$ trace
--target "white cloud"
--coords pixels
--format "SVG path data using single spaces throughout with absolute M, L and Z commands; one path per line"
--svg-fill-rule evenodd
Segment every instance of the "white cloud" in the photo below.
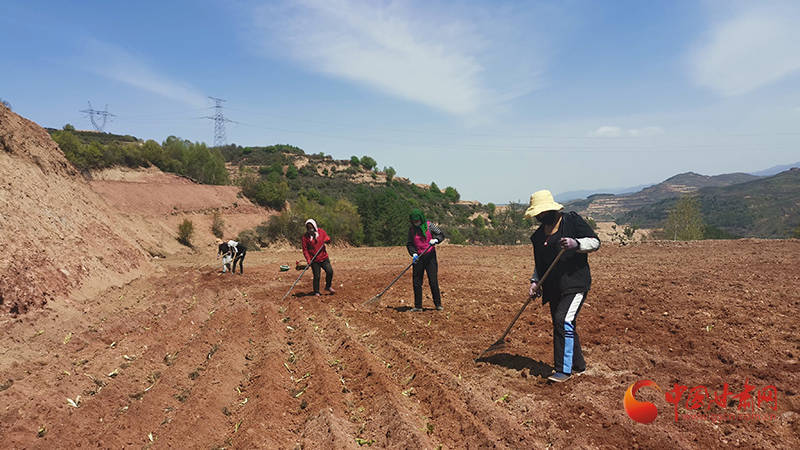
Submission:
M 87 45 L 90 60 L 89 65 L 91 71 L 107 78 L 168 98 L 197 107 L 207 106 L 208 102 L 207 97 L 189 85 L 169 78 L 158 73 L 140 58 L 115 45 L 92 40 Z
M 624 128 L 616 126 L 602 126 L 590 133 L 590 136 L 597 137 L 648 137 L 663 134 L 664 130 L 660 127 L 656 126 L 648 126 L 641 128 L 624 129 Z
M 690 76 L 697 85 L 709 88 L 722 95 L 729 96 L 743 94 L 791 75 L 800 72 L 800 6 L 798 2 L 773 3 L 752 2 L 745 5 L 755 5 L 748 9 L 742 10 L 711 25 L 709 32 L 691 51 L 689 56 Z
M 474 5 L 436 9 L 436 5 L 428 2 L 415 6 L 410 3 L 355 0 L 303 0 L 296 2 L 272 3 L 262 8 L 254 15 L 257 39 L 270 55 L 286 55 L 313 71 L 364 84 L 388 94 L 430 106 L 457 115 L 471 115 L 526 94 L 540 86 L 540 74 L 544 59 L 541 42 L 528 32 L 527 39 L 520 39 L 518 27 L 509 27 L 507 22 L 514 13 L 499 7 L 478 11 Z
M 595 130 L 592 134 L 591 132 L 592 136 L 601 137 L 619 137 L 623 135 L 623 131 L 620 127 L 614 126 L 602 126 Z

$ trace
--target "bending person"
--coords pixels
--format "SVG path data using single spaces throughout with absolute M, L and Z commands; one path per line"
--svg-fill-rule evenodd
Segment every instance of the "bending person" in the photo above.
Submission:
M 220 239 L 215 239 L 218 246 L 218 250 L 217 257 L 221 256 L 223 265 L 222 269 L 222 273 L 226 273 L 232 260 L 231 252 L 228 243 L 224 242 Z
M 229 240 L 227 244 L 228 244 L 233 260 L 231 266 L 231 272 L 235 273 L 236 264 L 239 262 L 240 274 L 243 274 L 243 261 L 246 255 L 247 249 L 245 245 L 239 242 L 233 240 Z

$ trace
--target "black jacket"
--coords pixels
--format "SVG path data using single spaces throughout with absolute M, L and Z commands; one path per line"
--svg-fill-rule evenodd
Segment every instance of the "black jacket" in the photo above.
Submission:
M 589 291 L 591 284 L 591 277 L 587 254 L 574 251 L 566 251 L 562 256 L 542 286 L 543 302 L 558 300 L 562 295 Z M 531 236 L 531 241 L 533 245 L 536 270 L 536 274 L 542 277 L 560 250 L 559 242 L 562 237 L 581 238 L 589 237 L 598 239 L 597 235 L 585 221 L 575 212 L 562 214 L 562 220 L 558 231 L 548 238 L 545 246 L 545 238 L 544 225 L 540 226 Z

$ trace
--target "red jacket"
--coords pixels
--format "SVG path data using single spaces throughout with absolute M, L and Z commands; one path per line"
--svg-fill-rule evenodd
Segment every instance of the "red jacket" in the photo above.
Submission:
M 318 236 L 309 238 L 307 234 L 303 234 L 302 241 L 302 249 L 307 263 L 312 263 L 311 259 L 318 250 L 326 243 L 330 242 L 330 238 L 322 228 L 317 228 Z M 322 249 L 317 256 L 314 262 L 323 262 L 329 258 L 326 249 Z

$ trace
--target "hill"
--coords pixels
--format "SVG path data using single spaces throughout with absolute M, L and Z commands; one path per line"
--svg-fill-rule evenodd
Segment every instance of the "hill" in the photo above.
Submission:
M 694 192 L 706 187 L 722 187 L 753 180 L 760 177 L 743 173 L 737 173 L 712 176 L 703 175 L 692 172 L 686 172 L 669 178 L 660 183 L 643 189 L 635 193 L 623 195 L 603 194 L 598 194 L 591 196 L 584 200 L 578 200 L 566 203 L 566 208 L 574 210 L 598 220 L 617 220 L 631 211 L 651 205 L 669 199 L 677 198 L 685 194 Z
M 492 204 L 483 205 L 478 202 L 462 201 L 457 190 L 450 186 L 440 189 L 434 181 L 429 185 L 411 183 L 407 178 L 399 177 L 391 166 L 378 171 L 377 162 L 369 156 L 352 157 L 348 160 L 337 160 L 323 154 L 307 154 L 297 147 L 287 146 L 252 147 L 246 148 L 230 146 L 222 149 L 222 154 L 234 169 L 229 176 L 242 186 L 244 194 L 253 198 L 252 192 L 264 191 L 267 202 L 275 197 L 282 202 L 284 198 L 291 203 L 290 211 L 285 212 L 282 218 L 275 218 L 252 233 L 251 238 L 263 245 L 276 239 L 276 232 L 283 238 L 294 242 L 303 231 L 302 224 L 306 217 L 320 217 L 321 224 L 328 224 L 327 230 L 332 227 L 338 236 L 355 245 L 400 245 L 405 244 L 409 211 L 415 207 L 424 210 L 429 219 L 440 224 L 451 243 L 496 244 L 512 244 L 526 241 L 530 232 L 531 222 L 523 217 L 524 207 L 520 205 L 499 208 Z M 285 198 L 278 195 L 281 191 L 285 192 Z
M 76 130 L 68 124 L 65 128 L 79 138 L 82 143 L 87 144 L 94 142 L 104 145 L 114 143 L 133 143 L 138 142 L 138 139 L 130 135 L 119 135 L 111 133 L 86 130 Z M 46 127 L 45 129 L 51 136 L 55 133 L 62 131 L 55 129 Z
M 0 177 L 3 181 L 0 200 L 0 311 L 18 314 L 43 305 L 61 295 L 80 289 L 90 291 L 97 286 L 124 283 L 134 278 L 148 267 L 149 256 L 144 247 L 152 243 L 138 237 L 131 222 L 110 212 L 109 205 L 93 191 L 44 130 L 36 124 L 17 115 L 4 106 L 0 106 Z
M 725 186 L 710 186 L 696 190 L 705 224 L 721 230 L 734 236 L 779 238 L 791 236 L 794 229 L 800 225 L 800 169 L 793 168 L 773 176 Z M 666 218 L 669 210 L 674 206 L 676 198 L 669 198 L 632 210 L 621 217 L 622 221 L 646 227 L 658 227 Z
M 170 136 L 163 143 L 100 133 L 84 132 L 80 135 L 65 126 L 64 130 L 49 130 L 67 158 L 89 177 L 105 169 L 117 167 L 146 168 L 154 166 L 204 184 L 226 185 L 233 184 L 241 188 L 242 195 L 258 205 L 280 212 L 281 217 L 272 219 L 239 236 L 240 240 L 255 247 L 262 247 L 282 240 L 297 244 L 297 236 L 302 235 L 305 218 L 316 217 L 321 225 L 336 236 L 337 241 L 357 245 L 399 245 L 405 242 L 409 211 L 414 207 L 423 208 L 429 219 L 442 225 L 451 243 L 512 244 L 527 240 L 532 223 L 523 217 L 524 205 L 497 208 L 492 204 L 483 205 L 478 202 L 462 201 L 457 190 L 449 185 L 442 190 L 435 184 L 415 184 L 402 177 L 390 166 L 379 171 L 377 162 L 369 156 L 352 157 L 348 160 L 336 160 L 322 153 L 308 154 L 300 148 L 289 145 L 256 146 L 246 147 L 231 145 L 215 148 Z
M 751 172 L 752 175 L 761 176 L 771 176 L 792 168 L 795 167 L 800 167 L 800 161 L 794 163 L 788 164 L 777 165 L 760 171 L 755 172 Z

